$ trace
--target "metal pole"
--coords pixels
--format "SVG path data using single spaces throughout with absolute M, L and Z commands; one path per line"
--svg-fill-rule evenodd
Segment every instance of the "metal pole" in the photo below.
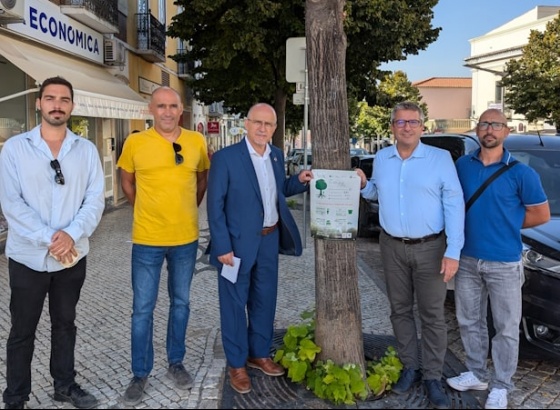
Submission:
M 305 70 L 304 93 L 304 126 L 303 133 L 304 155 L 304 160 L 303 169 L 307 169 L 307 141 L 308 119 L 308 79 L 307 60 L 305 56 Z M 307 190 L 303 195 L 303 248 L 306 248 L 307 226 Z

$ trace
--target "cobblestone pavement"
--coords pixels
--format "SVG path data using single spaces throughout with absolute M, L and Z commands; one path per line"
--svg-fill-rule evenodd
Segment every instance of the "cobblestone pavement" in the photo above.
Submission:
M 509 408 L 524 409 L 560 409 L 560 360 L 551 357 L 546 353 L 528 344 L 522 334 L 520 358 L 517 371 L 514 377 L 516 389 L 508 395 Z M 382 271 L 379 248 L 377 238 L 362 238 L 357 241 L 358 264 L 377 284 L 384 293 L 385 287 L 382 277 Z M 447 300 L 446 305 L 446 317 L 448 329 L 448 348 L 460 361 L 464 363 L 465 356 L 455 315 L 453 300 Z M 484 406 L 484 399 L 480 403 Z
M 78 329 L 76 355 L 77 382 L 99 399 L 99 408 L 123 408 L 121 396 L 130 380 L 130 320 L 132 300 L 130 281 L 130 234 L 132 210 L 128 205 L 107 211 L 91 241 L 91 251 L 88 257 L 88 273 L 78 308 L 76 325 Z M 165 375 L 167 368 L 165 345 L 168 305 L 166 274 L 162 275 L 159 298 L 154 316 L 154 334 L 155 362 L 144 401 L 135 408 L 193 408 L 220 409 L 226 363 L 221 345 L 216 271 L 207 264 L 207 258 L 204 254 L 209 235 L 204 203 L 200 211 L 201 236 L 195 275 L 191 290 L 191 311 L 187 339 L 187 352 L 184 364 L 194 379 L 194 388 L 186 392 L 175 390 L 171 382 Z M 300 314 L 314 306 L 314 253 L 313 242 L 307 229 L 306 246 L 301 257 L 280 256 L 280 282 L 275 329 L 284 329 L 300 320 Z M 378 268 L 378 252 L 375 239 L 359 239 L 357 248 L 364 334 L 393 335 L 389 319 L 389 309 L 381 277 L 374 273 Z M 510 408 L 560 408 L 560 374 L 557 362 L 546 360 L 522 360 L 516 375 L 517 389 L 510 397 Z M 68 404 L 56 402 L 51 398 L 53 391 L 49 368 L 50 340 L 49 310 L 45 309 L 36 334 L 35 353 L 32 366 L 32 392 L 27 407 L 50 409 L 73 408 Z M 10 327 L 7 261 L 4 255 L 0 256 L 0 389 L 5 388 L 5 344 Z M 452 309 L 448 309 L 450 350 L 460 358 L 462 353 Z M 303 226 L 304 217 L 301 208 L 292 211 L 299 225 Z M 314 400 L 314 408 L 329 407 L 319 400 Z M 388 408 L 381 399 L 373 408 Z

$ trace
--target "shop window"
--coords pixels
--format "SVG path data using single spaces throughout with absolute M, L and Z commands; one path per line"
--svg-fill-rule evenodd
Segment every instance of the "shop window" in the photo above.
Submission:
M 69 123 L 69 127 L 74 133 L 87 139 L 96 145 L 95 119 L 93 118 L 77 116 L 71 116 Z
M 0 147 L 10 137 L 26 131 L 26 121 L 27 105 L 26 96 L 22 96 L 9 98 L 26 90 L 25 74 L 11 63 L 7 61 L 4 57 L 0 56 L 0 78 L 3 78 L 0 82 L 0 96 L 6 98 L 4 102 L 0 102 Z

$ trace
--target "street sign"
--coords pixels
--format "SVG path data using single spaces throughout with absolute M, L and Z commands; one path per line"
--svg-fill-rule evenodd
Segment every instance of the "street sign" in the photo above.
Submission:
M 304 93 L 305 91 L 305 83 L 303 82 L 297 82 L 296 85 L 296 93 Z
M 244 133 L 244 128 L 240 127 L 233 127 L 231 128 L 230 128 L 229 132 L 232 136 L 239 135 L 243 135 Z
M 303 83 L 306 81 L 305 77 L 306 39 L 305 37 L 295 37 L 291 38 L 288 38 L 286 42 L 286 81 L 292 83 Z
M 217 121 L 208 121 L 207 126 L 208 135 L 209 134 L 219 134 L 220 132 L 220 123 Z
M 305 97 L 303 93 L 294 93 L 293 96 L 293 104 L 296 105 L 304 105 L 305 101 Z

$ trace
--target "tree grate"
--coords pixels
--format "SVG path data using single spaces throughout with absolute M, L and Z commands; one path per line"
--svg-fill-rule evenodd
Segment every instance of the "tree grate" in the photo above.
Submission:
M 376 399 L 364 401 L 359 401 L 354 405 L 336 405 L 331 402 L 318 398 L 301 384 L 292 383 L 286 376 L 278 377 L 270 377 L 265 375 L 257 369 L 247 368 L 252 384 L 252 392 L 243 395 L 238 393 L 231 388 L 227 370 L 225 378 L 220 408 L 225 409 L 320 409 L 384 409 L 395 408 L 424 409 L 433 408 L 427 399 L 425 387 L 422 383 L 414 387 L 408 394 L 400 395 L 389 392 Z M 366 360 L 376 360 L 385 355 L 388 346 L 396 346 L 396 341 L 393 336 L 369 334 L 363 334 Z M 481 409 L 480 400 L 484 398 L 480 392 L 477 396 L 469 392 L 461 392 L 455 391 L 443 383 L 445 391 L 451 402 L 453 409 Z M 444 378 L 452 377 L 466 370 L 457 358 L 448 349 L 443 374 Z M 282 345 L 286 329 L 280 329 L 275 331 L 273 342 L 273 352 Z

